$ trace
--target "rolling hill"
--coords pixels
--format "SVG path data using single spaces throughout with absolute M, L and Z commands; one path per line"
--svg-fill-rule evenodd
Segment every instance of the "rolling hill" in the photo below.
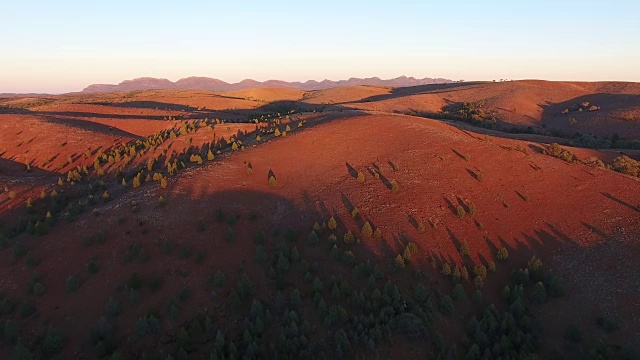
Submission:
M 631 120 L 628 134 L 612 114 L 635 114 L 637 84 L 611 83 L 520 82 L 428 85 L 413 87 L 348 86 L 314 91 L 266 88 L 221 92 L 198 90 L 149 90 L 132 93 L 76 94 L 0 101 L 0 319 L 4 327 L 0 350 L 15 357 L 56 358 L 337 358 L 496 358 L 501 357 L 582 358 L 603 353 L 615 358 L 633 358 L 638 352 L 640 278 L 635 270 L 640 251 L 640 180 L 617 169 L 611 152 L 549 145 L 567 138 L 502 132 L 500 126 L 558 127 L 546 111 L 579 117 L 572 129 L 620 133 L 620 138 L 633 139 L 637 125 Z M 481 101 L 484 114 L 497 114 L 498 122 L 492 130 L 468 120 L 439 119 L 447 105 Z M 586 161 L 589 156 L 607 160 L 612 169 Z M 577 111 L 586 100 L 600 109 Z

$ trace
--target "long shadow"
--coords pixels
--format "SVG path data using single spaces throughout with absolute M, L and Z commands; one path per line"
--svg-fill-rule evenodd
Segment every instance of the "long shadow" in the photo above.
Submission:
M 355 206 L 353 204 L 344 193 L 341 192 L 341 199 L 343 204 L 350 214 L 355 208 Z
M 479 182 L 480 178 L 479 173 L 477 173 L 472 170 L 468 168 L 466 168 L 467 173 L 476 180 L 478 180 Z
M 457 215 L 457 210 L 454 204 L 445 196 L 443 196 L 443 198 L 447 204 L 447 205 L 449 209 L 452 213 L 453 215 Z
M 112 103 L 108 102 L 92 102 L 88 104 L 101 105 L 110 107 L 129 108 L 152 109 L 162 110 L 181 111 L 193 112 L 198 110 L 197 108 L 185 105 L 169 103 L 154 101 L 131 101 L 127 102 L 116 102 Z
M 19 162 L 13 160 L 0 157 L 0 175 L 15 177 L 54 177 L 59 176 L 59 173 L 49 171 L 39 167 L 34 166 L 31 161 L 29 170 L 27 170 L 26 165 Z
M 165 118 L 163 116 L 141 115 L 112 114 L 105 114 L 85 112 L 73 112 L 69 111 L 67 112 L 43 111 L 38 112 L 31 112 L 31 114 L 40 116 L 51 117 L 69 117 L 92 118 L 117 119 L 138 120 L 162 120 Z
M 640 102 L 640 94 L 602 93 L 595 93 L 574 98 L 563 102 L 552 104 L 539 104 L 543 110 L 541 118 L 541 122 L 548 128 L 552 128 L 572 135 L 577 132 L 585 134 L 592 133 L 598 136 L 611 136 L 615 133 L 624 134 L 626 140 L 640 139 L 640 130 L 635 121 L 629 121 L 612 115 L 616 113 L 623 113 L 627 110 L 634 110 Z M 600 108 L 595 111 L 590 111 L 586 108 L 582 111 L 577 111 L 580 104 L 589 102 L 589 106 L 593 105 Z M 572 125 L 568 123 L 568 118 L 575 118 L 578 123 Z M 606 126 L 602 125 L 601 117 L 607 117 Z M 564 109 L 569 109 L 569 113 L 563 113 Z
M 454 153 L 459 157 L 464 160 L 467 160 L 467 157 L 461 153 L 454 149 L 451 149 L 453 153 Z
M 455 83 L 433 84 L 421 85 L 409 87 L 401 87 L 393 88 L 389 94 L 374 95 L 357 101 L 336 103 L 337 105 L 355 103 L 363 103 L 380 101 L 423 94 L 431 94 L 446 93 L 454 91 L 458 91 L 462 88 L 467 87 L 471 87 L 485 83 L 483 82 L 464 82 L 462 83 Z
M 596 227 L 584 222 L 581 222 L 582 225 L 586 228 L 592 232 L 605 239 L 607 239 L 611 237 L 608 235 L 603 231 Z
M 69 118 L 57 117 L 45 116 L 46 121 L 81 129 L 86 131 L 93 132 L 97 132 L 102 133 L 107 135 L 116 136 L 126 137 L 139 140 L 143 138 L 142 137 L 120 129 L 110 126 L 86 120 L 80 120 Z
M 470 207 L 461 197 L 457 196 L 456 197 L 459 206 L 461 206 L 464 210 L 466 213 L 470 213 Z M 456 213 L 457 215 L 457 211 L 456 209 Z
M 347 162 L 345 162 L 345 164 L 347 168 L 348 172 L 353 178 L 357 178 L 358 176 L 358 171 Z
M 607 192 L 601 192 L 602 195 L 613 201 L 629 208 L 633 210 L 638 211 L 640 212 L 640 208 L 637 207 L 618 198 Z
M 516 190 L 515 191 L 515 192 L 518 196 L 519 197 L 524 201 L 528 201 L 528 197 L 525 195 Z

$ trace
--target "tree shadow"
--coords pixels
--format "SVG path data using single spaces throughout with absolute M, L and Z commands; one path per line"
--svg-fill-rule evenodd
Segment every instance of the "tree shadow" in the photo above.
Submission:
M 640 212 L 640 209 L 637 207 L 618 198 L 607 192 L 601 192 L 602 195 L 615 202 L 622 205 L 627 207 L 633 210 L 638 211 Z
M 468 168 L 466 168 L 467 173 L 476 180 L 480 181 L 480 177 L 479 173 L 477 173 L 472 170 Z
M 467 157 L 463 154 L 454 149 L 451 149 L 453 153 L 455 153 L 457 156 L 466 161 L 467 159 Z
M 447 204 L 447 205 L 449 209 L 453 215 L 457 215 L 457 210 L 455 205 L 445 196 L 443 196 L 443 198 Z
M 524 195 L 518 191 L 516 190 L 514 190 L 515 192 L 518 196 L 519 197 L 524 201 L 528 201 L 528 197 L 525 195 Z
M 134 134 L 114 127 L 94 122 L 87 120 L 80 120 L 69 118 L 59 117 L 45 116 L 46 121 L 62 125 L 80 129 L 91 132 L 98 132 L 106 135 L 115 136 L 119 136 L 139 140 L 141 140 L 143 137 Z
M 528 147 L 533 151 L 539 154 L 544 154 L 546 153 L 546 149 L 538 145 L 533 144 L 529 144 Z
M 604 232 L 596 227 L 584 222 L 581 222 L 582 225 L 590 231 L 596 234 L 604 239 L 608 239 L 611 237 Z
M 354 178 L 357 178 L 358 176 L 358 171 L 347 162 L 345 162 L 345 164 L 347 168 L 349 175 L 350 175 Z

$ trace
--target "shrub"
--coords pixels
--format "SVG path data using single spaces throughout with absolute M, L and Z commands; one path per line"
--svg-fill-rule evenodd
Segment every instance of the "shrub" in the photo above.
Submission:
M 630 158 L 625 155 L 621 155 L 623 156 L 616 157 L 613 162 L 612 167 L 613 170 L 621 173 L 636 177 L 640 176 L 640 162 Z

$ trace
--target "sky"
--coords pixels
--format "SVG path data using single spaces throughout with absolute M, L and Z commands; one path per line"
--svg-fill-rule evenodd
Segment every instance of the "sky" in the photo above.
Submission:
M 233 83 L 248 78 L 262 81 L 272 79 L 295 81 L 373 77 L 390 78 L 399 76 L 438 77 L 456 80 L 533 79 L 585 81 L 640 81 L 640 1 L 513 1 L 365 1 L 353 0 L 331 1 L 162 1 L 64 1 L 0 0 L 0 92 L 31 92 L 60 93 L 78 91 L 93 83 L 118 83 L 123 80 L 146 76 L 164 78 L 174 81 L 188 76 L 207 76 Z

